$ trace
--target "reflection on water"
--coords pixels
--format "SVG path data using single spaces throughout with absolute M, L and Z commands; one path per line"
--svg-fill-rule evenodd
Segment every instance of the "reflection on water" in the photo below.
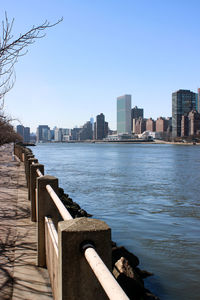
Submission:
M 96 218 L 104 219 L 112 228 L 113 240 L 123 245 L 140 257 L 140 266 L 156 274 L 146 281 L 146 285 L 152 289 L 163 300 L 199 300 L 200 288 L 198 283 L 200 274 L 200 228 L 200 203 L 199 199 L 200 165 L 200 146 L 148 145 L 92 144 L 44 144 L 33 148 L 34 154 L 45 167 L 46 172 L 59 178 L 60 184 L 71 197 Z

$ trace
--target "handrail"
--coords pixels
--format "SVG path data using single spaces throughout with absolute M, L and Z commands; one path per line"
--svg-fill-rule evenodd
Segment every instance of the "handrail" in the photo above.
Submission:
M 56 206 L 64 221 L 65 220 L 69 220 L 73 219 L 73 218 L 61 201 L 59 197 L 57 195 L 53 189 L 50 185 L 46 185 L 46 188 L 49 194 L 54 202 L 54 203 Z
M 127 300 L 129 299 L 121 287 L 115 279 L 109 270 L 99 256 L 92 245 L 88 244 L 83 246 L 84 255 L 86 259 L 96 276 L 98 280 L 102 286 L 109 299 L 118 300 Z M 69 220 L 73 219 L 73 218 L 61 201 L 53 189 L 50 185 L 46 185 L 47 190 L 63 219 L 64 221 Z
M 89 244 L 85 244 L 82 248 L 84 255 L 87 261 L 97 278 L 105 292 L 110 300 L 129 300 L 128 296 L 125 293 L 112 274 L 102 260 L 96 251 L 93 245 L 88 243 Z M 64 221 L 70 220 L 73 219 L 73 218 L 64 205 L 56 193 L 50 185 L 48 185 L 50 184 L 46 185 L 46 189 L 57 208 Z M 44 176 L 38 168 L 36 171 L 38 176 L 40 177 Z M 58 243 L 57 239 L 55 239 L 56 244 Z M 45 222 L 47 220 L 46 216 L 45 218 Z
M 36 170 L 38 177 L 40 177 L 44 176 L 39 169 Z
M 90 243 L 84 252 L 84 255 L 86 259 L 96 276 L 98 280 L 102 286 L 109 299 L 118 300 L 127 300 L 129 299 L 121 287 L 115 279 L 104 263 L 99 256 Z
M 40 177 L 44 176 L 39 169 L 36 169 L 36 174 L 37 172 L 38 177 Z M 34 163 L 36 162 L 32 162 L 32 165 L 36 164 Z
M 48 228 L 49 233 L 52 241 L 53 242 L 53 246 L 57 257 L 58 257 L 58 235 L 54 225 L 52 219 L 48 217 L 45 217 L 45 222 Z

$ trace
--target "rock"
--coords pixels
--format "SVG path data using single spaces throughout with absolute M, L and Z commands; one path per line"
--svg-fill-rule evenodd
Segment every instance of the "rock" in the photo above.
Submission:
M 145 291 L 144 300 L 160 300 L 160 299 L 149 291 L 150 290 L 145 289 Z
M 116 242 L 112 241 L 111 242 L 111 246 L 112 248 L 117 247 L 117 246 Z
M 58 190 L 58 196 L 61 197 L 64 195 L 64 189 L 63 189 L 59 187 Z
M 78 213 L 81 217 L 91 217 L 92 215 L 87 213 L 85 210 L 81 209 L 80 210 L 79 208 Z
M 115 263 L 115 265 L 113 269 L 113 274 L 115 277 L 116 278 L 122 273 L 128 277 L 133 279 L 139 283 L 143 289 L 144 285 L 143 281 L 137 273 L 131 266 L 126 258 L 122 257 Z
M 119 247 L 113 247 L 112 250 L 112 265 L 114 268 L 115 263 L 122 257 L 126 258 L 128 261 L 130 265 L 133 269 L 137 267 L 139 264 L 139 259 L 133 254 L 128 251 L 125 247 L 121 246 Z
M 135 267 L 135 270 L 140 277 L 143 278 L 143 279 L 148 277 L 154 275 L 154 274 L 145 270 L 142 270 L 137 267 L 136 269 Z
M 142 300 L 145 293 L 143 282 L 135 272 L 124 257 L 121 257 L 115 264 L 115 266 L 113 270 L 113 274 L 118 282 L 129 298 L 135 300 Z

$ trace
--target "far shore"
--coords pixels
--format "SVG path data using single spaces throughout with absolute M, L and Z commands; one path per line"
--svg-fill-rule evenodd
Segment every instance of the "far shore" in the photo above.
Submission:
M 151 141 L 143 140 L 124 140 L 120 141 L 116 140 L 111 141 L 105 140 L 91 140 L 79 141 L 75 141 L 71 140 L 73 141 L 64 141 L 60 142 L 56 141 L 51 141 L 42 143 L 30 144 L 25 144 L 25 146 L 35 146 L 39 144 L 47 144 L 47 143 L 51 144 L 64 143 L 68 144 L 69 143 L 88 143 L 106 144 L 104 143 L 113 144 L 162 144 L 187 146 L 199 146 L 200 144 L 200 143 L 194 142 L 173 142 L 161 140 L 155 140 Z

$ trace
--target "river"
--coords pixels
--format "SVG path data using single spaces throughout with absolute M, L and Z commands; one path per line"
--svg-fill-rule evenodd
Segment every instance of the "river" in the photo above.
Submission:
M 59 143 L 57 144 L 41 144 L 31 148 L 39 162 L 45 165 L 45 173 L 59 178 L 59 185 L 64 188 L 65 192 L 84 209 L 94 217 L 104 220 L 112 229 L 112 238 L 117 244 L 126 246 L 128 250 L 137 255 L 140 260 L 140 268 L 153 272 L 154 276 L 145 279 L 145 286 L 153 292 L 163 300 L 200 300 L 200 194 L 199 190 L 200 182 L 200 146 L 141 144 L 93 144 L 81 143 L 69 144 Z

